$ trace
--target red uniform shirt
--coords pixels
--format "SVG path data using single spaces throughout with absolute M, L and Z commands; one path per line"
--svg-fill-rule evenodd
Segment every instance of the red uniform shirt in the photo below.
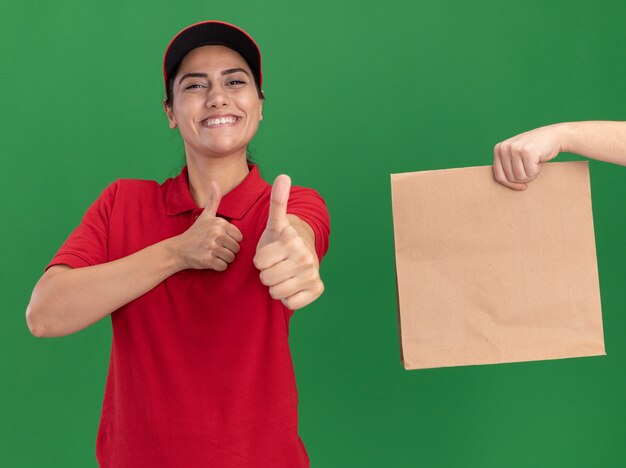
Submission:
M 102 467 L 220 467 L 306 467 L 310 462 L 297 430 L 297 392 L 288 342 L 288 326 L 292 312 L 270 296 L 253 264 L 256 246 L 267 222 L 271 186 L 261 179 L 256 166 L 250 165 L 250 172 L 242 183 L 222 198 L 218 214 L 239 228 L 243 236 L 239 253 L 225 271 L 187 269 L 174 274 L 148 292 L 112 313 L 113 340 L 96 449 L 97 458 Z M 186 165 L 179 175 L 160 184 L 149 180 L 119 179 L 108 186 L 86 212 L 81 223 L 71 234 L 46 268 L 58 263 L 78 268 L 116 260 L 188 229 L 202 211 L 190 196 Z M 314 231 L 316 252 L 320 261 L 328 248 L 329 216 L 323 199 L 312 189 L 292 187 L 287 210 L 307 222 Z

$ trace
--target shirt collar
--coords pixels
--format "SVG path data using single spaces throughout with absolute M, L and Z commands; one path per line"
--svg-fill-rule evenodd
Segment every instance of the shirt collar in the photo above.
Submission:
M 232 219 L 241 219 L 249 209 L 258 199 L 269 186 L 260 176 L 257 166 L 253 164 L 248 164 L 249 172 L 245 178 L 238 186 L 222 197 L 217 214 Z M 167 215 L 176 215 L 199 208 L 191 196 L 188 183 L 188 166 L 184 166 L 179 175 L 172 179 L 166 190 L 165 202 Z

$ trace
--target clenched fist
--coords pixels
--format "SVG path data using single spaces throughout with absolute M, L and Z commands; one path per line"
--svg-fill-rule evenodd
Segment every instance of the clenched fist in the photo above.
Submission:
M 559 140 L 559 127 L 554 125 L 535 129 L 515 136 L 497 144 L 494 149 L 494 178 L 501 184 L 515 190 L 524 190 L 527 183 L 535 179 L 540 174 L 540 165 L 556 157 L 562 150 L 562 146 Z
M 280 300 L 287 307 L 293 310 L 301 308 L 312 302 L 322 294 L 324 286 L 319 275 L 319 262 L 314 246 L 314 236 L 307 224 L 294 217 L 290 219 L 286 212 L 290 192 L 291 182 L 289 176 L 281 175 L 276 178 L 272 188 L 267 225 L 259 241 L 254 261 L 256 268 L 260 270 L 260 278 L 262 283 L 269 287 L 269 291 L 272 298 Z

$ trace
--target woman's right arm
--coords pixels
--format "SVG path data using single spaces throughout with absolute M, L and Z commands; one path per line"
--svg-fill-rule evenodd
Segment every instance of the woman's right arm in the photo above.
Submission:
M 505 186 L 518 190 L 526 189 L 526 184 L 538 176 L 541 164 L 554 158 L 561 152 L 575 153 L 589 158 L 621 165 L 626 165 L 626 122 L 614 121 L 586 121 L 560 123 L 538 128 L 515 136 L 497 144 L 494 149 L 494 175 L 496 180 Z
M 81 268 L 72 268 L 66 265 L 54 265 L 46 271 L 35 286 L 26 313 L 26 320 L 31 333 L 38 337 L 55 337 L 74 333 L 94 323 L 150 290 L 176 272 L 190 268 L 224 271 L 235 258 L 242 236 L 237 227 L 215 215 L 221 198 L 219 188 L 215 183 L 211 198 L 204 210 L 192 226 L 180 235 L 161 241 L 125 257 L 109 262 Z
M 128 256 L 114 261 L 97 265 L 74 269 L 66 265 L 54 265 L 47 270 L 35 286 L 26 313 L 27 324 L 32 334 L 38 337 L 55 337 L 70 334 L 83 329 L 150 290 L 167 278 L 181 269 L 171 244 L 171 239 L 167 239 Z

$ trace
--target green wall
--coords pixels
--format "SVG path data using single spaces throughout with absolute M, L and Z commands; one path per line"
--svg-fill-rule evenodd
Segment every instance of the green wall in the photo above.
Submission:
M 605 119 L 626 120 L 626 3 L 618 1 L 390 1 L 240 2 L 81 0 L 38 2 L 28 0 L 4 5 L 0 16 L 1 96 L 1 238 L 2 278 L 0 342 L 0 467 L 95 467 L 95 439 L 108 363 L 111 336 L 109 319 L 73 335 L 53 340 L 31 337 L 23 317 L 32 289 L 46 265 L 101 190 L 118 177 L 163 180 L 179 172 L 184 148 L 162 112 L 161 54 L 172 36 L 182 27 L 202 19 L 224 19 L 246 28 L 258 41 L 264 54 L 265 118 L 251 148 L 267 180 L 282 172 L 290 174 L 295 184 L 316 187 L 327 201 L 332 219 L 331 249 L 321 268 L 327 291 L 315 304 L 294 314 L 291 341 L 300 397 L 300 428 L 314 467 L 626 467 L 626 300 L 625 193 L 626 169 L 593 161 L 590 166 L 607 357 L 413 371 L 403 371 L 399 357 L 389 173 L 491 164 L 493 145 L 509 136 L 540 125 L 565 120 Z M 564 154 L 559 160 L 578 159 Z

